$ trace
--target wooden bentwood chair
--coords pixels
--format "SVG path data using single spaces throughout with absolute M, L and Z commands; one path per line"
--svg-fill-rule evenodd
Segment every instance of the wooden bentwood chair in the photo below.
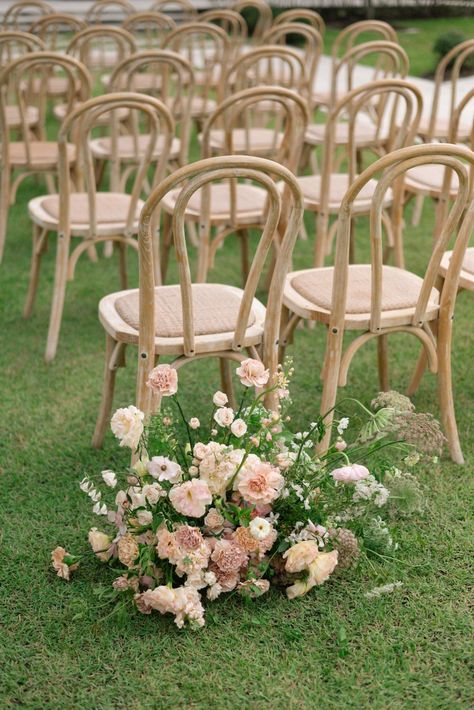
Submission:
M 279 164 L 262 158 L 242 156 L 229 156 L 206 159 L 182 168 L 164 180 L 148 198 L 140 216 L 139 241 L 139 289 L 111 294 L 102 299 L 99 306 L 99 318 L 106 331 L 106 357 L 102 401 L 93 440 L 94 447 L 101 447 L 110 416 L 117 368 L 124 365 L 124 350 L 128 344 L 138 345 L 138 373 L 136 403 L 147 415 L 160 405 L 146 385 L 148 375 L 160 356 L 176 356 L 172 366 L 177 368 L 206 356 L 220 359 L 224 390 L 231 394 L 230 360 L 242 361 L 249 354 L 262 360 L 273 376 L 276 372 L 278 361 L 278 338 L 283 284 L 303 215 L 301 194 L 291 172 Z M 185 215 L 188 204 L 195 194 L 216 181 L 238 180 L 250 180 L 260 185 L 267 195 L 268 208 L 257 250 L 243 290 L 224 284 L 192 284 L 185 234 Z M 163 197 L 178 188 L 179 193 L 172 219 L 173 237 L 179 268 L 179 285 L 156 286 L 156 233 L 154 227 Z M 274 269 L 266 309 L 255 297 L 265 261 L 279 228 L 282 235 L 278 259 Z M 204 203 L 201 221 L 209 221 L 209 203 Z M 278 191 L 273 175 L 285 184 L 284 196 Z M 272 398 L 268 406 L 277 406 Z
M 151 161 L 157 166 L 151 185 L 157 184 L 164 176 L 174 131 L 174 123 L 168 108 L 157 99 L 138 93 L 124 92 L 93 98 L 83 103 L 70 112 L 61 127 L 58 138 L 59 150 L 59 194 L 37 197 L 28 202 L 29 213 L 34 225 L 32 261 L 29 290 L 24 312 L 25 318 L 31 314 L 37 288 L 41 258 L 50 231 L 58 234 L 54 287 L 45 359 L 50 362 L 56 355 L 65 297 L 67 280 L 73 280 L 77 260 L 84 251 L 90 251 L 99 242 L 117 241 L 120 249 L 120 274 L 123 288 L 127 288 L 126 247 L 138 248 L 134 236 L 138 230 L 138 217 L 144 202 L 140 199 Z M 93 128 L 101 125 L 101 117 L 106 113 L 112 117 L 112 132 L 117 133 L 118 114 L 121 109 L 139 113 L 148 123 L 149 142 L 137 167 L 130 194 L 115 192 L 100 192 L 96 190 L 96 176 L 90 145 L 90 139 Z M 77 163 L 82 169 L 75 174 L 75 184 L 71 184 L 69 142 L 73 136 L 77 147 Z M 164 135 L 160 159 L 152 161 L 153 152 L 160 135 Z M 72 238 L 80 238 L 80 242 L 71 250 Z
M 472 199 L 469 172 L 474 166 L 474 152 L 463 146 L 448 144 L 431 144 L 402 148 L 383 157 L 366 169 L 350 186 L 341 204 L 334 267 L 302 270 L 288 274 L 284 290 L 284 309 L 281 339 L 283 348 L 301 318 L 323 323 L 327 329 L 326 353 L 322 371 L 323 387 L 321 414 L 327 414 L 326 421 L 331 423 L 338 387 L 345 386 L 349 367 L 353 357 L 364 343 L 377 338 L 381 389 L 388 389 L 387 338 L 389 334 L 403 332 L 417 337 L 424 347 L 430 370 L 437 374 L 440 411 L 452 459 L 458 463 L 464 463 L 455 418 L 451 371 L 452 320 L 461 269 L 467 246 L 474 227 L 474 203 Z M 403 176 L 410 168 L 429 163 L 443 165 L 457 173 L 459 190 L 434 244 L 423 279 L 409 270 L 383 265 L 382 215 L 384 196 L 391 187 L 397 194 L 398 210 L 403 210 Z M 379 172 L 380 177 L 373 197 L 370 214 L 371 264 L 349 264 L 352 210 L 355 200 L 370 180 Z M 438 275 L 444 251 L 452 238 L 454 245 L 443 283 L 439 281 Z M 344 333 L 348 330 L 362 331 L 343 352 Z M 330 431 L 329 427 L 318 451 L 323 452 L 329 447 Z

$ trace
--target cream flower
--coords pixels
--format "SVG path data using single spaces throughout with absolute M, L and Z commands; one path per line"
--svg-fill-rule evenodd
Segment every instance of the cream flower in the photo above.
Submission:
M 215 534 L 219 534 L 224 528 L 225 519 L 219 512 L 216 508 L 210 508 L 204 520 L 204 524 L 207 531 Z
M 144 413 L 133 405 L 126 408 L 120 408 L 114 414 L 111 420 L 111 428 L 113 433 L 120 440 L 120 446 L 126 446 L 133 450 L 137 448 L 141 436 L 144 428 L 143 421 L 144 417 Z
M 102 478 L 108 487 L 114 488 L 117 484 L 117 477 L 115 473 L 111 470 L 106 470 L 102 471 Z
M 237 368 L 236 373 L 239 377 L 242 384 L 248 387 L 263 387 L 269 381 L 269 370 L 265 369 L 263 363 L 255 359 L 249 358 L 241 362 L 240 368 Z
M 152 457 L 152 458 L 147 467 L 149 472 L 152 477 L 157 479 L 160 481 L 168 481 L 172 483 L 178 483 L 182 477 L 182 470 L 179 464 L 168 459 L 168 458 L 161 456 Z
M 260 517 L 256 517 L 249 523 L 249 528 L 252 536 L 257 540 L 263 540 L 271 533 L 272 527 L 270 523 L 264 518 Z
M 291 547 L 283 553 L 283 558 L 286 559 L 285 570 L 290 573 L 296 573 L 308 569 L 310 564 L 315 560 L 319 553 L 318 546 L 316 542 L 309 540 L 305 541 L 299 542 Z
M 103 562 L 107 562 L 110 558 L 112 554 L 112 550 L 110 548 L 112 541 L 109 536 L 93 527 L 89 532 L 88 536 L 88 540 L 96 556 Z
M 167 586 L 161 585 L 152 590 L 146 590 L 141 596 L 143 601 L 146 605 L 162 614 L 169 613 L 175 613 L 176 609 L 176 594 L 175 590 Z
M 73 571 L 77 569 L 79 563 L 69 564 L 63 560 L 69 555 L 65 549 L 61 547 L 57 547 L 52 551 L 51 555 L 52 565 L 58 576 L 59 577 L 68 581 L 70 580 L 70 575 Z
M 224 393 L 220 391 L 218 391 L 214 394 L 213 398 L 213 402 L 215 406 L 220 407 L 224 407 L 228 402 L 228 396 Z
M 161 487 L 159 483 L 155 483 L 151 484 L 147 484 L 143 487 L 142 492 L 145 497 L 147 501 L 150 505 L 155 505 L 161 497 L 166 497 L 167 495 L 166 491 Z
M 269 504 L 277 498 L 284 485 L 284 479 L 278 470 L 272 467 L 269 463 L 260 461 L 255 455 L 252 459 L 257 459 L 258 464 L 251 460 L 251 454 L 237 475 L 234 485 L 234 489 L 238 490 L 245 501 L 256 505 Z
M 214 419 L 220 427 L 228 427 L 233 422 L 234 418 L 234 412 L 232 408 L 226 407 L 218 408 L 214 414 Z
M 370 474 L 369 470 L 364 466 L 359 464 L 353 464 L 334 469 L 331 473 L 331 475 L 335 481 L 339 481 L 345 483 L 353 483 L 368 477 Z
M 189 422 L 189 426 L 194 430 L 199 428 L 200 426 L 200 421 L 198 418 L 194 417 L 192 418 L 191 418 Z
M 243 419 L 237 419 L 232 422 L 230 429 L 231 428 L 232 435 L 233 433 L 236 437 L 240 438 L 246 434 L 247 430 L 247 425 Z
M 309 565 L 309 580 L 317 585 L 321 585 L 327 580 L 334 570 L 338 562 L 338 550 L 332 550 L 331 552 L 325 553 L 319 553 L 315 560 Z
M 206 482 L 199 479 L 193 479 L 171 489 L 169 496 L 171 503 L 177 512 L 189 517 L 200 518 L 206 513 L 206 507 L 212 503 L 212 495 Z
M 175 395 L 178 389 L 178 377 L 177 370 L 168 364 L 161 364 L 154 368 L 150 373 L 147 382 L 147 386 L 155 393 L 165 397 Z
M 139 510 L 137 513 L 137 519 L 140 525 L 143 526 L 147 526 L 151 524 L 153 519 L 153 515 L 151 511 L 145 510 Z
M 200 478 L 208 484 L 210 490 L 213 495 L 224 495 L 229 482 L 236 472 L 241 462 L 245 452 L 241 449 L 235 449 L 212 441 L 208 446 L 205 454 L 200 462 L 199 467 Z

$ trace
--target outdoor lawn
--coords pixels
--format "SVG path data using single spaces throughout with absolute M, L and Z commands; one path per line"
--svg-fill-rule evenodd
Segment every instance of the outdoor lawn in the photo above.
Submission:
M 45 257 L 35 313 L 28 322 L 21 318 L 30 262 L 31 230 L 26 204 L 39 190 L 33 179 L 25 183 L 11 212 L 5 257 L 0 269 L 0 404 L 3 425 L 0 432 L 0 472 L 5 496 L 1 507 L 0 622 L 0 707 L 146 710 L 150 708 L 264 708 L 377 709 L 458 710 L 474 706 L 472 671 L 472 514 L 474 458 L 473 294 L 460 293 L 456 312 L 453 364 L 457 415 L 466 464 L 458 467 L 446 458 L 420 474 L 429 500 L 424 513 L 400 526 L 397 560 L 363 562 L 356 570 L 291 602 L 275 591 L 248 605 L 239 597 L 221 598 L 207 609 L 205 628 L 198 632 L 177 630 L 169 616 L 133 614 L 125 617 L 110 615 L 111 607 L 98 601 L 93 589 L 115 578 L 97 559 L 82 564 L 69 585 L 56 577 L 50 566 L 50 551 L 59 544 L 75 552 L 87 547 L 87 530 L 98 523 L 78 485 L 83 475 L 126 465 L 129 455 L 108 432 L 103 451 L 93 450 L 91 441 L 102 385 L 104 334 L 97 317 L 97 303 L 104 294 L 119 289 L 117 255 L 94 264 L 83 255 L 68 290 L 57 360 L 47 366 L 43 359 L 51 297 L 55 251 L 54 241 Z M 295 359 L 292 392 L 295 428 L 303 427 L 318 414 L 321 391 L 320 373 L 325 341 L 324 327 L 298 329 L 287 354 Z M 220 380 L 217 362 L 198 362 L 180 370 L 180 385 L 188 416 L 202 416 Z M 400 35 L 412 61 L 412 73 L 423 74 L 435 63 L 428 50 L 449 22 L 443 20 L 419 22 L 409 20 L 402 25 L 420 28 L 419 35 Z M 408 268 L 422 274 L 429 253 L 434 215 L 433 202 L 426 201 L 420 227 L 410 226 L 411 204 L 406 214 L 405 242 Z M 359 352 L 350 371 L 346 394 L 368 404 L 378 390 L 375 346 L 372 342 Z M 389 340 L 391 387 L 405 390 L 418 354 L 417 340 L 398 334 Z M 210 279 L 240 285 L 240 258 L 237 244 L 230 238 L 219 253 Z M 132 404 L 135 392 L 136 350 L 129 348 L 126 368 L 119 371 L 115 406 Z M 418 410 L 438 413 L 435 377 L 427 374 L 414 401 Z M 294 257 L 295 269 L 311 264 L 313 242 L 298 241 Z M 391 594 L 368 600 L 364 594 L 377 586 L 396 581 L 404 584 Z M 357 247 L 360 258 L 368 254 L 366 219 L 357 223 Z M 474 18 L 448 21 L 472 37 Z M 137 285 L 136 256 L 129 253 L 130 285 Z M 177 274 L 173 265 L 169 281 Z

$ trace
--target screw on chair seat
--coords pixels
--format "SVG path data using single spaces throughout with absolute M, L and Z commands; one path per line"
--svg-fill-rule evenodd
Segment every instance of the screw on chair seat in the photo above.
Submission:
M 378 127 L 369 119 L 363 120 L 357 118 L 354 133 L 354 142 L 359 147 L 369 147 L 373 146 L 375 141 L 382 142 L 388 139 L 388 131 L 382 129 L 378 131 Z M 310 124 L 305 134 L 305 143 L 312 145 L 320 145 L 324 143 L 325 137 L 326 124 L 322 123 L 320 124 Z M 346 145 L 349 141 L 349 123 L 342 122 L 338 122 L 335 127 L 335 136 L 334 140 L 336 145 Z
M 248 154 L 249 150 L 254 155 L 261 155 L 268 156 L 269 152 L 276 150 L 281 146 L 283 135 L 281 132 L 275 133 L 274 128 L 252 127 L 248 129 L 238 128 L 232 130 L 232 145 L 234 154 L 241 153 Z M 225 149 L 225 131 L 222 129 L 212 129 L 209 134 L 209 144 L 212 151 L 219 152 Z
M 138 136 L 128 135 L 122 135 L 117 137 L 117 147 L 118 157 L 122 160 L 134 160 L 145 155 L 151 137 L 145 133 Z M 90 140 L 90 148 L 94 157 L 101 159 L 111 159 L 112 155 L 112 139 L 109 137 L 103 137 Z M 169 157 L 176 160 L 180 152 L 181 146 L 180 139 L 173 137 Z M 164 144 L 164 135 L 159 135 L 153 153 L 153 158 L 159 158 L 162 153 Z
M 16 167 L 28 166 L 37 167 L 44 169 L 48 167 L 56 168 L 59 156 L 58 146 L 57 142 L 51 141 L 30 141 L 29 148 L 30 159 L 28 159 L 25 142 L 9 142 L 9 161 L 11 166 Z M 67 148 L 69 159 L 72 163 L 76 156 L 76 146 L 68 142 Z
M 310 175 L 308 176 L 297 177 L 297 181 L 303 193 L 304 199 L 305 209 L 318 211 L 317 210 L 321 203 L 321 190 L 322 180 L 320 175 Z M 340 208 L 341 202 L 345 194 L 349 187 L 349 175 L 344 173 L 332 173 L 329 185 L 329 200 L 328 205 L 330 213 L 337 213 Z M 360 212 L 367 213 L 370 209 L 372 200 L 377 184 L 377 180 L 370 180 L 361 190 L 354 203 L 354 213 Z M 392 201 L 392 191 L 388 190 L 384 197 L 384 207 L 388 207 Z
M 236 215 L 240 225 L 258 223 L 263 219 L 267 196 L 267 192 L 259 187 L 238 182 L 236 186 Z M 229 185 L 221 184 L 213 184 L 210 188 L 210 199 L 211 203 L 210 218 L 213 223 L 227 224 L 231 221 L 231 195 Z M 199 220 L 202 214 L 201 207 L 201 198 L 202 192 L 200 188 L 193 194 L 188 203 L 185 213 L 186 219 Z M 163 199 L 162 203 L 165 210 L 170 213 L 174 211 L 176 202 L 181 190 L 177 189 L 168 193 Z
M 22 123 L 19 107 L 15 105 L 7 105 L 5 108 L 5 112 L 6 122 L 9 128 L 20 128 Z M 28 126 L 33 126 L 37 124 L 39 119 L 39 112 L 37 107 L 33 106 L 27 106 L 25 109 L 25 121 Z
M 303 317 L 328 323 L 331 315 L 334 271 L 332 266 L 289 273 L 287 277 L 284 292 L 284 304 Z M 384 265 L 382 272 L 382 327 L 410 324 L 413 316 L 423 283 L 423 279 L 409 271 L 395 267 Z M 345 327 L 359 329 L 369 327 L 371 308 L 371 265 L 349 265 L 347 295 L 345 313 Z M 437 317 L 439 292 L 433 288 L 430 303 L 427 310 L 428 319 Z
M 130 195 L 120 193 L 96 192 L 96 210 L 97 232 L 102 235 L 115 234 L 125 229 L 131 199 Z M 29 213 L 33 221 L 48 229 L 54 230 L 58 228 L 60 200 L 59 195 L 51 195 L 38 197 L 31 200 L 28 205 Z M 70 198 L 70 212 L 71 234 L 82 235 L 88 232 L 90 223 L 89 214 L 88 197 L 86 193 L 71 193 Z M 137 232 L 139 215 L 144 203 L 139 199 L 136 210 L 136 220 L 133 226 L 133 231 Z
M 407 171 L 404 184 L 406 189 L 418 193 L 425 193 L 433 197 L 438 197 L 442 190 L 445 170 L 444 165 L 421 165 Z M 451 179 L 450 194 L 453 198 L 457 193 L 459 186 L 459 182 L 457 174 L 452 171 Z
M 227 348 L 231 349 L 235 330 L 237 325 L 240 306 L 244 293 L 242 289 L 220 284 L 192 284 L 192 290 L 194 323 L 197 352 L 210 352 Z M 157 352 L 178 354 L 181 350 L 183 338 L 183 324 L 180 285 L 175 285 L 155 287 L 155 335 Z M 99 317 L 104 327 L 115 339 L 133 343 L 138 342 L 139 314 L 139 289 L 110 293 L 99 302 Z M 261 342 L 265 317 L 265 308 L 258 300 L 254 298 L 242 347 L 247 347 Z

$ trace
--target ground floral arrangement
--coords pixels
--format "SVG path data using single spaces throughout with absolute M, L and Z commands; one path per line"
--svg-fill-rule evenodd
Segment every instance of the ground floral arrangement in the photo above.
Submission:
M 179 375 L 170 365 L 161 364 L 152 371 L 147 384 L 163 400 L 160 412 L 146 421 L 143 412 L 133 406 L 116 410 L 110 426 L 123 447 L 130 447 L 137 462 L 124 473 L 122 482 L 113 470 L 102 470 L 102 482 L 113 501 L 87 476 L 79 486 L 92 502 L 93 512 L 114 528 L 110 535 L 93 526 L 88 535 L 89 552 L 77 557 L 58 546 L 52 553 L 52 564 L 59 577 L 68 580 L 86 554 L 92 554 L 119 574 L 104 594 L 116 601 L 118 607 L 136 607 L 142 613 L 174 614 L 176 626 L 204 626 L 203 596 L 211 602 L 227 592 L 253 599 L 267 593 L 271 585 L 285 589 L 290 600 L 355 566 L 363 556 L 392 557 L 397 547 L 395 536 L 397 520 L 423 510 L 423 492 L 413 472 L 421 457 L 439 455 L 445 441 L 438 423 L 431 415 L 417 413 L 409 399 L 395 392 L 380 393 L 369 410 L 356 402 L 364 420 L 354 433 L 347 417 L 333 419 L 338 436 L 322 458 L 314 453 L 325 432 L 324 418 L 318 417 L 304 432 L 292 433 L 288 383 L 293 369 L 280 369 L 271 387 L 268 372 L 258 360 L 245 359 L 236 370 L 244 391 L 238 408 L 234 412 L 225 393 L 215 392 L 208 423 L 186 415 L 177 395 Z M 278 412 L 264 407 L 264 396 L 273 391 L 279 402 Z

